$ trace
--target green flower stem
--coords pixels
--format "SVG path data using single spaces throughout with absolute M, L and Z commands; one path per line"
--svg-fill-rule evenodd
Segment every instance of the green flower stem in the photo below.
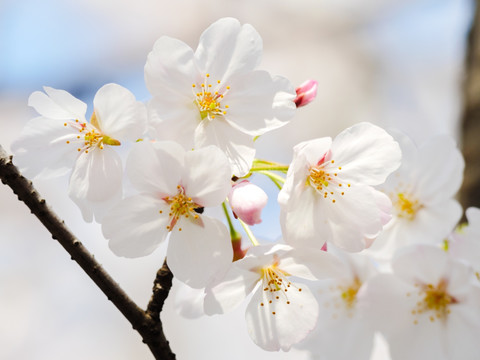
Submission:
M 255 237 L 249 226 L 240 219 L 238 219 L 248 237 L 253 245 L 256 246 L 260 245 L 256 238 Z
M 271 172 L 262 170 L 263 171 L 258 171 L 258 173 L 262 174 L 270 178 L 275 185 L 281 190 L 285 181 L 285 179 L 281 176 Z
M 252 172 L 267 171 L 278 171 L 287 172 L 289 167 L 281 165 L 281 166 L 270 165 L 262 166 L 258 166 L 254 165 L 251 169 L 250 171 Z
M 286 165 L 280 163 L 269 161 L 259 159 L 255 159 L 253 162 L 252 167 L 250 171 L 253 172 L 266 170 L 269 171 L 278 171 L 287 172 L 289 167 L 290 166 Z
M 231 240 L 233 242 L 241 241 L 241 235 L 234 227 L 229 213 L 225 202 L 223 202 L 222 205 L 222 207 L 228 223 L 230 232 Z

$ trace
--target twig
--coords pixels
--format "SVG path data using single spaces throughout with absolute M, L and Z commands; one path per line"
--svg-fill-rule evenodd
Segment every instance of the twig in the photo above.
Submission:
M 142 337 L 144 343 L 149 347 L 156 360 L 170 360 L 175 358 L 164 335 L 161 321 L 159 315 L 170 289 L 173 275 L 165 264 L 159 271 L 162 275 L 157 274 L 152 301 L 155 297 L 154 304 L 148 306 L 146 312 L 137 306 L 95 259 L 94 257 L 71 232 L 60 219 L 49 207 L 32 185 L 31 181 L 27 180 L 12 163 L 12 157 L 8 155 L 0 145 L 0 178 L 3 183 L 9 186 L 18 197 L 18 199 L 26 204 L 32 212 L 52 235 L 52 238 L 58 241 L 70 255 L 72 260 L 76 261 L 85 272 L 126 318 L 139 333 Z

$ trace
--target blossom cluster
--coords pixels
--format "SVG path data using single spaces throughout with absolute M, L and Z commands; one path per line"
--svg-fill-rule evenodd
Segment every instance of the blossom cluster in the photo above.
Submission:
M 293 345 L 325 359 L 369 359 L 375 333 L 382 333 L 389 345 L 392 359 L 477 359 L 480 348 L 475 336 L 480 330 L 480 209 L 467 209 L 468 225 L 456 228 L 463 212 L 454 197 L 462 182 L 464 161 L 452 138 L 440 136 L 418 147 L 406 135 L 367 123 L 358 123 L 335 136 L 305 140 L 294 147 L 292 162 L 288 165 L 256 158 L 255 139 L 290 122 L 299 108 L 315 100 L 317 82 L 310 80 L 296 88 L 286 79 L 258 69 L 262 53 L 262 39 L 252 26 L 224 17 L 204 30 L 195 51 L 179 40 L 164 36 L 157 40 L 145 63 L 145 82 L 152 96 L 147 102 L 139 102 L 131 92 L 118 84 L 107 84 L 97 91 L 90 120 L 86 119 L 87 105 L 67 92 L 47 87 L 30 95 L 29 104 L 41 115 L 31 120 L 13 146 L 14 160 L 28 177 L 70 174 L 68 194 L 81 210 L 85 222 L 99 222 L 110 249 L 118 256 L 133 258 L 150 255 L 162 242 L 168 242 L 167 262 L 176 279 L 200 293 L 200 312 L 207 315 L 222 314 L 236 307 L 249 298 L 245 316 L 249 335 L 256 344 L 267 351 L 289 350 Z M 260 243 L 253 234 L 269 196 L 250 179 L 254 172 L 268 177 L 278 188 L 282 241 Z M 226 221 L 212 217 L 209 209 L 222 206 Z M 251 244 L 243 243 L 235 225 L 240 225 Z

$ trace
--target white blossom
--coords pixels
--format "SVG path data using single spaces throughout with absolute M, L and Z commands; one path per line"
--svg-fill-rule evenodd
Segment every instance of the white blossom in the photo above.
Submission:
M 117 255 L 127 257 L 140 257 L 151 253 L 170 235 L 167 251 L 167 262 L 175 277 L 194 288 L 204 287 L 232 261 L 233 253 L 229 235 L 226 226 L 218 220 L 202 214 L 204 208 L 220 205 L 225 199 L 230 189 L 230 168 L 227 158 L 219 149 L 213 146 L 187 152 L 175 142 L 142 142 L 136 144 L 130 153 L 126 167 L 127 175 L 139 194 L 126 198 L 119 203 L 105 216 L 102 226 L 104 236 L 108 239 L 111 250 Z
M 480 288 L 471 268 L 465 263 L 455 259 L 439 247 L 425 244 L 418 244 L 401 249 L 394 258 L 392 266 L 394 274 L 382 274 L 372 279 L 367 288 L 369 295 L 372 321 L 387 339 L 393 360 L 422 360 L 426 359 L 447 360 L 476 360 L 480 351 L 480 344 L 477 337 L 480 332 Z
M 68 192 L 73 201 L 80 207 L 85 221 L 93 221 L 93 214 L 99 220 L 110 206 L 121 197 L 123 170 L 121 158 L 114 149 L 125 141 L 135 141 L 143 135 L 146 129 L 146 107 L 140 102 L 136 101 L 134 95 L 126 89 L 116 84 L 107 84 L 98 90 L 93 101 L 94 108 L 90 122 L 86 121 L 87 105 L 64 90 L 59 90 L 44 86 L 45 93 L 37 91 L 30 96 L 29 103 L 41 116 L 33 119 L 28 122 L 18 140 L 12 144 L 15 160 L 26 176 L 31 177 L 39 175 L 48 177 L 65 174 L 72 170 Z
M 267 351 L 288 351 L 292 345 L 304 339 L 315 326 L 318 315 L 318 304 L 314 296 L 306 285 L 295 282 L 291 277 L 309 280 L 315 280 L 329 277 L 338 272 L 340 267 L 339 260 L 332 255 L 316 249 L 294 249 L 287 245 L 275 244 L 257 246 L 250 248 L 244 258 L 233 263 L 224 278 L 210 286 L 206 288 L 205 307 L 205 313 L 209 315 L 224 313 L 234 308 L 244 301 L 248 294 L 254 292 L 246 310 L 246 319 L 249 335 L 256 344 Z
M 311 288 L 319 303 L 319 320 L 316 327 L 302 343 L 298 344 L 297 348 L 306 349 L 310 354 L 312 359 L 359 360 L 368 360 L 372 351 L 375 329 L 371 324 L 371 320 L 367 311 L 370 298 L 367 295 L 368 280 L 379 272 L 370 258 L 361 254 L 348 254 L 329 245 L 328 251 L 337 256 L 342 261 L 342 268 L 335 277 L 314 283 Z
M 462 226 L 450 236 L 450 240 L 448 244 L 448 250 L 451 255 L 459 259 L 461 259 L 467 262 L 473 267 L 477 279 L 480 280 L 480 208 L 471 207 L 466 210 L 466 217 L 468 221 L 468 225 Z
M 337 246 L 348 251 L 359 251 L 370 245 L 390 218 L 391 203 L 387 196 L 371 187 L 383 182 L 389 174 L 399 166 L 401 154 L 398 144 L 383 129 L 368 123 L 360 123 L 345 130 L 333 140 L 328 137 L 303 142 L 295 146 L 293 160 L 289 168 L 285 184 L 277 197 L 281 207 L 281 224 L 285 239 L 290 244 L 297 246 L 316 247 L 320 249 L 327 240 Z
M 224 18 L 215 22 L 204 31 L 195 52 L 186 44 L 178 40 L 165 36 L 157 40 L 145 66 L 145 78 L 147 86 L 153 97 L 148 106 L 151 123 L 156 130 L 159 139 L 175 140 L 187 148 L 198 148 L 213 144 L 221 148 L 227 155 L 232 166 L 232 172 L 239 177 L 248 173 L 255 155 L 254 138 L 286 124 L 295 113 L 295 91 L 290 82 L 280 76 L 272 77 L 268 72 L 254 69 L 259 65 L 262 51 L 262 39 L 251 25 L 242 25 L 234 18 Z
M 461 207 L 454 197 L 460 186 L 463 178 L 464 160 L 453 139 L 447 136 L 438 136 L 431 139 L 418 148 L 407 136 L 397 133 L 396 138 L 400 143 L 402 151 L 402 164 L 400 168 L 389 176 L 384 184 L 377 188 L 388 195 L 393 204 L 393 218 L 368 251 L 378 259 L 389 260 L 396 250 L 403 246 L 418 243 L 433 243 L 447 237 L 451 232 L 461 217 L 462 211 Z

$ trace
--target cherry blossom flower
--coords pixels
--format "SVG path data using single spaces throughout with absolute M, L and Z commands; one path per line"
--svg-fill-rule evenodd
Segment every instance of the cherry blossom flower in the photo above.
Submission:
M 320 306 L 319 311 L 319 320 L 316 327 L 305 340 L 295 347 L 308 350 L 312 358 L 320 358 L 342 360 L 366 360 L 370 359 L 375 331 L 370 322 L 370 318 L 367 311 L 369 299 L 365 290 L 368 285 L 368 280 L 378 273 L 374 264 L 369 257 L 359 254 L 348 254 L 331 246 L 327 249 L 342 261 L 342 268 L 336 276 L 331 279 L 316 282 L 311 288 L 317 299 Z
M 261 223 L 261 212 L 266 205 L 268 200 L 267 194 L 259 187 L 251 183 L 247 180 L 242 181 L 234 184 L 228 196 L 229 202 L 235 215 L 247 224 L 250 225 Z
M 466 209 L 466 217 L 468 221 L 468 225 L 462 226 L 450 236 L 450 240 L 448 244 L 448 252 L 453 256 L 469 263 L 473 267 L 477 279 L 480 280 L 480 209 L 473 207 Z
M 336 274 L 340 267 L 339 260 L 332 255 L 316 249 L 294 249 L 289 246 L 280 244 L 258 245 L 249 249 L 245 257 L 233 263 L 222 280 L 206 288 L 206 294 L 204 307 L 206 315 L 221 314 L 233 309 L 244 301 L 248 294 L 254 292 L 246 310 L 246 319 L 248 332 L 253 341 L 262 348 L 269 351 L 288 351 L 292 345 L 304 339 L 315 326 L 318 315 L 318 304 L 314 296 L 306 285 L 302 285 L 291 280 L 291 276 L 302 279 L 311 280 L 323 279 Z
M 224 18 L 215 22 L 204 31 L 195 52 L 186 44 L 178 40 L 165 36 L 157 40 L 145 66 L 145 78 L 147 86 L 153 97 L 148 106 L 151 123 L 157 131 L 158 139 L 168 139 L 177 141 L 187 148 L 198 148 L 213 144 L 221 148 L 227 155 L 231 163 L 233 173 L 238 176 L 243 176 L 248 173 L 255 155 L 254 138 L 286 124 L 295 113 L 295 90 L 288 80 L 277 76 L 273 77 L 265 71 L 255 70 L 260 62 L 262 51 L 262 39 L 251 25 L 242 25 L 234 18 Z
M 462 208 L 454 197 L 460 186 L 463 178 L 464 160 L 453 139 L 447 136 L 439 136 L 431 139 L 419 148 L 406 136 L 402 134 L 396 134 L 396 138 L 400 143 L 402 151 L 402 164 L 400 168 L 389 176 L 384 184 L 377 188 L 389 196 L 393 204 L 393 217 L 369 250 L 371 254 L 380 259 L 390 259 L 394 252 L 400 247 L 415 243 L 433 243 L 448 236 L 456 225 L 462 214 Z
M 477 359 L 480 352 L 480 344 L 477 337 L 480 332 L 480 288 L 471 268 L 466 263 L 456 260 L 443 250 L 433 245 L 419 244 L 401 249 L 393 259 L 393 274 L 383 274 L 371 279 L 367 290 L 370 301 L 370 316 L 372 321 L 384 335 L 389 343 L 392 360 L 413 360 L 428 359 L 451 360 L 457 359 L 468 360 Z
M 113 148 L 123 145 L 123 141 L 134 141 L 141 137 L 146 129 L 146 112 L 144 104 L 137 101 L 131 92 L 117 84 L 107 84 L 98 90 L 93 101 L 94 109 L 90 122 L 86 121 L 87 105 L 64 90 L 59 90 L 44 86 L 45 93 L 37 91 L 30 96 L 29 103 L 41 116 L 33 119 L 28 122 L 18 140 L 12 144 L 15 160 L 26 176 L 33 177 L 38 175 L 47 177 L 65 174 L 72 170 L 69 186 L 69 195 L 80 208 L 85 221 L 93 221 L 93 214 L 99 221 L 110 205 L 121 197 L 123 172 L 121 158 Z
M 139 194 L 126 198 L 116 205 L 105 217 L 102 224 L 102 230 L 111 250 L 117 255 L 127 257 L 141 257 L 151 253 L 170 235 L 167 251 L 167 262 L 175 277 L 192 287 L 197 288 L 205 287 L 209 281 L 232 261 L 233 254 L 228 231 L 225 225 L 218 220 L 202 214 L 205 207 L 218 206 L 224 201 L 230 189 L 230 168 L 227 158 L 217 147 L 211 146 L 187 152 L 176 142 L 142 142 L 135 144 L 128 157 L 126 167 L 127 175 Z
M 391 172 L 399 167 L 401 154 L 398 143 L 382 129 L 369 123 L 360 123 L 345 130 L 333 140 L 328 137 L 308 141 L 298 144 L 294 149 L 294 157 L 288 171 L 285 184 L 279 194 L 278 199 L 281 209 L 281 224 L 285 239 L 290 245 L 321 248 L 326 241 L 330 241 L 339 247 L 348 251 L 359 251 L 370 245 L 373 240 L 380 232 L 390 217 L 391 202 L 386 195 L 376 190 L 371 186 L 381 184 Z
M 297 96 L 294 101 L 297 107 L 302 107 L 307 105 L 315 99 L 317 92 L 318 82 L 314 80 L 307 80 L 299 86 L 296 90 Z

